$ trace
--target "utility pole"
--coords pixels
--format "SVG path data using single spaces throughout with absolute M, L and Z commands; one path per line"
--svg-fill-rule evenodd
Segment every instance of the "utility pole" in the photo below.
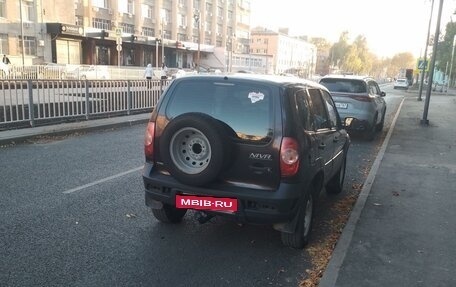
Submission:
M 164 30 L 166 23 L 166 12 L 163 8 L 161 11 L 161 33 L 162 55 L 162 67 L 164 67 L 165 58 L 164 53 L 164 37 L 165 35 Z
M 430 14 L 428 28 L 426 42 L 424 56 L 424 62 L 423 67 L 421 71 L 421 76 L 419 88 L 419 95 L 417 100 L 420 101 L 422 101 L 422 93 L 424 81 L 424 76 L 427 65 L 427 51 L 429 43 L 430 32 L 432 17 L 434 4 L 434 0 L 432 0 L 431 7 L 431 12 Z M 429 86 L 429 81 L 428 84 Z
M 454 35 L 453 41 L 452 52 L 451 56 L 450 65 L 449 76 L 447 84 L 447 94 L 450 86 L 452 73 L 453 65 L 454 54 L 456 43 L 456 35 Z
M 24 69 L 25 63 L 25 46 L 24 41 L 23 24 L 23 17 L 22 8 L 23 10 L 22 4 L 23 4 L 22 0 L 20 0 L 20 12 L 21 32 L 21 37 L 22 55 L 22 69 Z M 24 72 L 23 70 L 22 72 Z
M 429 74 L 429 79 L 428 83 L 424 109 L 423 113 L 423 117 L 421 121 L 421 124 L 426 125 L 430 124 L 428 118 L 427 120 L 430 99 L 433 79 L 434 73 L 435 63 L 437 51 L 439 35 L 440 31 L 440 26 L 443 4 L 444 0 L 440 0 L 438 15 L 435 34 L 434 38 L 433 49 L 433 50 Z
M 199 72 L 200 68 L 200 44 L 201 40 L 200 23 L 200 11 L 198 10 L 196 10 L 193 16 L 196 23 L 197 23 L 198 35 L 198 43 L 197 60 L 197 72 Z

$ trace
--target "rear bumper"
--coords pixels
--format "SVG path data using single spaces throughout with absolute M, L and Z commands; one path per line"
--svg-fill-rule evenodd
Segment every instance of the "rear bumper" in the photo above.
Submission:
M 146 163 L 144 169 L 143 178 L 145 189 L 145 202 L 147 206 L 154 206 L 157 201 L 175 206 L 175 198 L 177 194 L 193 195 L 198 196 L 223 197 L 234 198 L 238 200 L 238 211 L 233 213 L 209 211 L 207 213 L 224 216 L 239 222 L 251 223 L 268 224 L 281 223 L 288 222 L 293 219 L 298 210 L 298 203 L 301 197 L 303 189 L 297 184 L 291 184 L 281 183 L 278 189 L 274 191 L 248 188 L 225 184 L 224 182 L 222 190 L 222 184 L 214 184 L 208 187 L 198 187 L 185 185 L 178 182 L 173 177 L 156 172 L 153 172 L 153 165 Z

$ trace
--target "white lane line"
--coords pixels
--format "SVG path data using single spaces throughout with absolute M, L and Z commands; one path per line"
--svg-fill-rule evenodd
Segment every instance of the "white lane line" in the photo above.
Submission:
M 136 168 L 128 170 L 124 172 L 98 180 L 81 186 L 71 189 L 62 192 L 65 194 L 69 194 L 89 187 L 95 186 L 95 185 L 109 181 L 131 173 L 136 172 L 142 169 L 144 167 L 142 166 Z

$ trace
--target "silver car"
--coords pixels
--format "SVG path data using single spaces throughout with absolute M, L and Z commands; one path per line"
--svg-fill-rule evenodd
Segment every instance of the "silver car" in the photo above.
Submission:
M 343 75 L 327 75 L 320 80 L 320 84 L 324 85 L 331 93 L 339 114 L 342 120 L 346 118 L 354 118 L 354 122 L 349 126 L 352 131 L 362 132 L 368 140 L 373 140 L 377 131 L 383 130 L 386 110 L 386 103 L 383 97 L 386 96 L 385 92 L 381 91 L 376 81 L 372 78 L 363 76 Z

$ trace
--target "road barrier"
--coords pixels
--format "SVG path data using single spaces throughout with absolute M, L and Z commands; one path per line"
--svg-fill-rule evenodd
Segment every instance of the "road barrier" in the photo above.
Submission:
M 70 80 L 0 80 L 0 130 L 22 127 L 33 127 L 38 124 L 53 123 L 57 121 L 98 118 L 119 115 L 128 115 L 132 113 L 149 112 L 157 103 L 162 92 L 169 84 L 170 80 L 96 80 L 92 81 Z

